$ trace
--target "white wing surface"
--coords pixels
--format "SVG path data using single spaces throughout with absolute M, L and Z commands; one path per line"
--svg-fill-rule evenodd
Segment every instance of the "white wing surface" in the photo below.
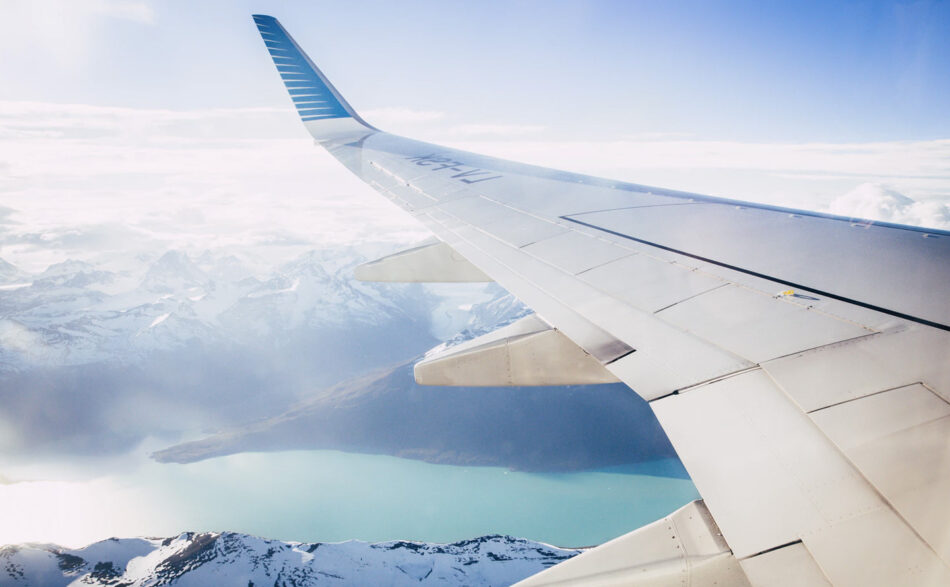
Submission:
M 650 403 L 704 499 L 676 514 L 529 579 L 524 584 L 763 585 L 950 585 L 950 234 L 946 232 L 858 220 L 665 190 L 525 165 L 415 141 L 380 131 L 363 122 L 273 17 L 253 17 L 309 133 L 353 173 L 426 225 L 445 245 L 424 251 L 451 281 L 492 278 L 534 309 L 541 320 L 425 366 L 416 375 L 448 378 L 481 365 L 507 365 L 508 375 L 485 379 L 531 384 L 531 370 L 522 366 L 530 357 L 552 352 L 556 363 L 566 341 L 591 359 L 586 363 L 571 355 L 591 381 L 591 365 L 604 371 L 603 381 L 621 379 Z M 367 270 L 398 278 L 400 261 L 390 258 Z M 415 261 L 406 278 L 420 275 L 420 252 L 402 255 Z

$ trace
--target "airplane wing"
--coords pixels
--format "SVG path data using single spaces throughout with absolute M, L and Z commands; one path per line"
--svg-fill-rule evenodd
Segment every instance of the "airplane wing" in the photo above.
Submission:
M 666 585 L 950 585 L 950 233 L 839 217 L 648 187 L 516 163 L 398 137 L 369 126 L 353 110 L 275 18 L 253 17 L 307 130 L 316 141 L 365 182 L 426 225 L 440 241 L 362 266 L 361 278 L 382 280 L 495 281 L 537 311 L 535 316 L 457 348 L 426 358 L 415 370 L 421 383 L 496 385 L 623 381 L 650 403 L 703 498 L 663 519 L 523 581 L 523 585 L 569 584 Z

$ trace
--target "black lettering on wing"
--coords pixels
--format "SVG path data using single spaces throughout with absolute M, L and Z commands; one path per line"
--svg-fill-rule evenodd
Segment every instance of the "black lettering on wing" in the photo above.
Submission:
M 457 161 L 449 160 L 444 162 L 438 167 L 434 167 L 432 171 L 439 171 L 445 169 L 451 169 L 456 171 L 460 171 L 459 166 L 463 166 L 463 164 Z
M 489 171 L 478 169 L 467 171 L 453 175 L 450 177 L 460 179 L 463 183 L 471 184 L 479 182 L 502 177 L 501 175 L 497 175 L 489 177 L 480 177 L 472 180 L 476 176 L 486 175 L 492 173 Z
M 494 176 L 475 179 L 461 179 L 462 182 L 469 184 L 500 178 L 503 176 L 501 175 L 496 175 Z

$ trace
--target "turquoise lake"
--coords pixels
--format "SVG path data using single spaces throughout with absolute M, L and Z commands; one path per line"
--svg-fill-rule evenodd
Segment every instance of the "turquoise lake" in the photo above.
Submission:
M 675 459 L 593 472 L 541 474 L 508 471 L 502 468 L 437 465 L 392 457 L 325 451 L 297 451 L 273 453 L 247 453 L 185 465 L 149 465 L 127 481 L 158 490 L 153 498 L 164 503 L 168 516 L 191 529 L 236 531 L 285 540 L 318 541 L 406 539 L 437 542 L 448 542 L 494 533 L 525 537 L 562 546 L 595 545 L 657 519 L 699 496 Z
M 325 451 L 298 451 L 266 453 L 246 453 L 184 465 L 164 464 L 142 459 L 96 474 L 90 466 L 76 463 L 77 474 L 45 480 L 38 473 L 19 482 L 0 484 L 0 543 L 47 542 L 76 547 L 114 536 L 172 537 L 184 531 L 236 531 L 268 538 L 306 542 L 355 540 L 378 541 L 401 539 L 434 542 L 450 542 L 496 533 L 528 538 L 562 546 L 584 546 L 598 544 L 660 518 L 699 496 L 677 461 L 665 460 L 599 471 L 551 474 L 512 472 L 502 468 L 437 465 L 394 457 Z

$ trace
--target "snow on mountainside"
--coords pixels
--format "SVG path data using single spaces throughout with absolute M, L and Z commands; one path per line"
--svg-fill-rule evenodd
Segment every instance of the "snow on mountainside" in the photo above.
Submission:
M 276 415 L 318 391 L 372 371 L 405 363 L 438 343 L 434 318 L 437 314 L 442 339 L 464 329 L 476 331 L 490 328 L 493 320 L 504 319 L 504 307 L 522 311 L 498 286 L 454 284 L 442 293 L 422 284 L 361 283 L 353 279 L 353 268 L 364 260 L 393 252 L 391 246 L 369 244 L 312 250 L 282 261 L 231 252 L 188 253 L 177 251 L 130 256 L 119 253 L 101 255 L 92 260 L 68 260 L 31 275 L 1 266 L 15 281 L 0 288 L 0 403 L 4 409 L 4 434 L 0 434 L 0 450 L 41 451 L 60 450 L 97 454 L 122 452 L 155 433 L 171 441 Z M 115 422 L 136 422 L 116 428 Z
M 442 351 L 446 348 L 470 340 L 487 333 L 510 324 L 532 313 L 533 311 L 512 295 L 508 293 L 499 286 L 493 284 L 489 290 L 492 297 L 487 301 L 466 307 L 468 318 L 462 327 L 455 330 L 456 334 L 438 346 L 426 351 L 428 356 Z
M 14 265 L 0 258 L 0 287 L 4 286 L 20 284 L 24 282 L 28 282 L 29 276 L 25 273 L 21 271 Z
M 447 544 L 394 541 L 373 544 L 359 541 L 308 544 L 267 540 L 236 533 L 189 533 L 166 539 L 110 539 L 79 549 L 66 549 L 51 545 L 27 544 L 0 548 L 0 584 L 59 587 L 71 584 L 138 587 L 163 585 L 190 586 L 260 586 L 301 587 L 313 585 L 460 585 L 473 586 L 508 585 L 578 554 L 580 550 L 559 548 L 537 542 L 496 535 Z
M 39 275 L 29 275 L 0 259 L 0 371 L 19 371 L 34 367 L 51 367 L 97 363 L 134 364 L 156 350 L 178 349 L 198 345 L 219 347 L 232 341 L 261 343 L 261 337 L 287 338 L 289 331 L 351 324 L 382 325 L 394 320 L 425 318 L 426 295 L 422 287 L 364 284 L 352 280 L 352 267 L 367 259 L 352 247 L 340 247 L 332 250 L 312 251 L 282 265 L 256 273 L 232 255 L 217 257 L 207 252 L 194 258 L 180 251 L 168 251 L 156 259 L 114 272 L 84 261 L 70 260 L 51 266 Z

